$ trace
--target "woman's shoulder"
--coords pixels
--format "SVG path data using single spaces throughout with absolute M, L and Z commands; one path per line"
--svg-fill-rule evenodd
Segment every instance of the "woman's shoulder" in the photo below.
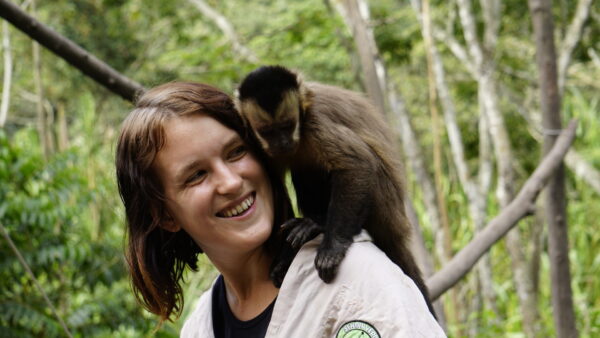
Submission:
M 391 261 L 384 252 L 375 246 L 367 232 L 363 230 L 363 232 L 354 238 L 354 242 L 349 248 L 344 259 L 340 265 L 336 278 L 335 283 L 352 291 L 359 297 L 366 297 L 370 299 L 375 299 L 381 297 L 400 301 L 410 307 L 415 306 L 414 302 L 418 303 L 419 307 L 424 300 L 420 291 L 412 279 L 405 274 L 400 267 Z
M 193 311 L 186 319 L 180 333 L 180 337 L 186 338 L 199 337 L 213 337 L 212 324 L 212 292 L 216 279 L 210 288 L 202 294 L 197 301 Z
M 382 336 L 401 337 L 444 337 L 443 332 L 429 311 L 422 295 L 412 280 L 379 249 L 372 243 L 368 233 L 364 232 L 354 237 L 354 242 L 349 248 L 332 283 L 326 284 L 321 281 L 314 266 L 314 259 L 321 240 L 321 236 L 303 246 L 298 253 L 285 278 L 276 303 L 272 321 L 271 336 L 280 336 L 290 333 L 289 337 L 294 337 L 288 323 L 296 323 L 318 336 L 334 336 L 342 330 L 361 325 L 366 329 L 370 327 Z
M 364 229 L 360 234 L 355 236 L 353 244 L 349 247 L 345 257 L 340 265 L 333 284 L 353 284 L 361 282 L 367 282 L 373 286 L 380 284 L 387 285 L 392 281 L 399 283 L 404 286 L 414 285 L 414 282 L 395 264 L 373 243 L 371 237 Z M 301 271 L 306 269 L 303 274 L 316 273 L 313 261 L 322 237 L 320 236 L 305 245 L 298 254 L 294 263 L 298 267 L 302 267 Z

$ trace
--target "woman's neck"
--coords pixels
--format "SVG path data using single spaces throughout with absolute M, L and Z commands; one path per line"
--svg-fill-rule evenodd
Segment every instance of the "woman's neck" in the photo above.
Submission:
M 264 250 L 259 250 L 247 256 L 228 260 L 227 264 L 214 263 L 223 276 L 226 288 L 227 301 L 231 310 L 236 317 L 241 320 L 248 320 L 254 318 L 270 305 L 276 297 L 279 291 L 269 278 L 269 269 L 272 259 Z

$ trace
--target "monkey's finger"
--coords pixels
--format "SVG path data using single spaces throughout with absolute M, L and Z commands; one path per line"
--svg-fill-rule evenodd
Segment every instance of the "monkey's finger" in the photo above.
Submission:
M 300 219 L 294 219 L 294 223 L 286 222 L 286 230 L 288 233 L 286 237 L 286 240 L 293 248 L 298 249 L 307 242 L 311 240 L 315 237 L 322 232 L 322 228 L 315 222 L 308 218 L 304 218 Z

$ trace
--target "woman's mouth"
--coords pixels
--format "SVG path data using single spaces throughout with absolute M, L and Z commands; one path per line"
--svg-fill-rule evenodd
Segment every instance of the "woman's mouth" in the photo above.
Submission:
M 244 215 L 254 204 L 255 200 L 255 193 L 253 193 L 237 205 L 217 213 L 217 217 L 224 217 L 228 218 L 233 217 Z

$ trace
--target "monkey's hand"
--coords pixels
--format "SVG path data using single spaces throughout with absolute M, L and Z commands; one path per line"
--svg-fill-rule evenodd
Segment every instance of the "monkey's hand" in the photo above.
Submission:
M 281 230 L 286 240 L 294 249 L 298 249 L 307 242 L 315 238 L 319 234 L 323 232 L 322 227 L 315 222 L 309 218 L 294 218 L 285 222 L 282 226 Z
M 317 254 L 315 258 L 315 266 L 321 279 L 326 283 L 331 283 L 336 274 L 339 265 L 342 261 L 348 248 L 353 243 L 344 241 L 332 239 L 325 236 L 317 251 Z

